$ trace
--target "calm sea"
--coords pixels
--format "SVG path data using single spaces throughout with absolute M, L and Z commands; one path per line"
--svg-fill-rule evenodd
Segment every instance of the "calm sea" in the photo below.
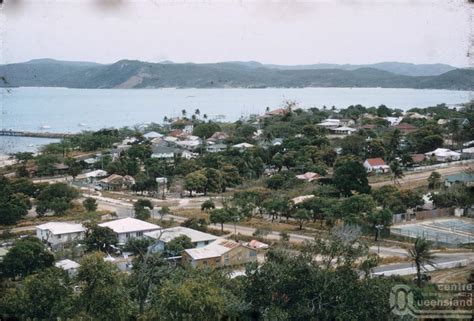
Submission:
M 0 128 L 17 130 L 63 132 L 79 132 L 83 130 L 94 130 L 106 127 L 121 127 L 162 121 L 165 116 L 178 116 L 184 108 L 190 116 L 196 108 L 211 118 L 221 115 L 225 116 L 224 120 L 231 121 L 253 113 L 263 113 L 266 107 L 275 108 L 280 107 L 285 100 L 294 100 L 303 108 L 327 106 L 341 108 L 354 104 L 361 104 L 365 106 L 376 106 L 384 104 L 392 108 L 408 109 L 415 107 L 426 107 L 442 103 L 457 104 L 469 101 L 471 92 L 465 91 L 365 88 L 311 88 L 289 89 L 272 88 L 262 89 L 79 89 L 54 88 L 16 88 L 12 89 L 0 89 L 0 109 L 1 113 Z M 0 137 L 0 153 L 10 153 L 22 150 L 33 150 L 46 141 L 33 139 Z

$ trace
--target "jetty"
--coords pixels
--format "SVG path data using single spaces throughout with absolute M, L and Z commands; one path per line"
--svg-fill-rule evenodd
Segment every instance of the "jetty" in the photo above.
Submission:
M 6 136 L 23 137 L 44 138 L 52 138 L 59 139 L 71 137 L 75 136 L 75 134 L 69 133 L 46 132 L 36 132 L 24 131 L 20 131 L 1 129 L 0 132 L 0 136 Z

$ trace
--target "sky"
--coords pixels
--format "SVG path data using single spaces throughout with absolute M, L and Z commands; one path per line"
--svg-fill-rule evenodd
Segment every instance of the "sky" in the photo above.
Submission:
M 258 61 L 264 63 L 293 65 L 319 63 L 360 64 L 393 61 L 417 63 L 445 63 L 460 67 L 469 67 L 469 51 L 474 39 L 471 35 L 471 25 L 474 7 L 464 0 L 316 0 L 303 2 L 290 0 L 274 1 L 258 0 L 254 1 L 114 0 L 4 0 L 0 15 L 0 63 L 20 62 L 40 58 L 111 63 L 123 59 L 134 59 L 152 62 L 167 60 L 180 62 Z

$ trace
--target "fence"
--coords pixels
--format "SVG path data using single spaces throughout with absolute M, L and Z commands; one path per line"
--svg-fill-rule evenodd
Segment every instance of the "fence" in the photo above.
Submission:
M 414 172 L 419 172 L 433 170 L 450 167 L 454 165 L 464 165 L 474 163 L 474 159 L 468 159 L 470 160 L 455 161 L 444 163 L 437 164 L 433 165 L 416 167 L 412 168 L 407 168 L 407 171 Z
M 415 212 L 416 218 L 416 220 L 423 220 L 436 218 L 449 216 L 453 215 L 453 209 L 449 208 L 441 208 L 443 209 L 439 209 L 429 210 L 425 211 Z

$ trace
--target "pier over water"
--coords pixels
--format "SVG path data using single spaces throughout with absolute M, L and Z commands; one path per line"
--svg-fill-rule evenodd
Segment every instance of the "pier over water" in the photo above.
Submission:
M 75 134 L 67 133 L 45 132 L 36 132 L 24 131 L 20 131 L 1 129 L 0 132 L 0 136 L 6 136 L 27 137 L 48 138 L 56 138 L 58 139 L 71 137 L 75 136 Z

